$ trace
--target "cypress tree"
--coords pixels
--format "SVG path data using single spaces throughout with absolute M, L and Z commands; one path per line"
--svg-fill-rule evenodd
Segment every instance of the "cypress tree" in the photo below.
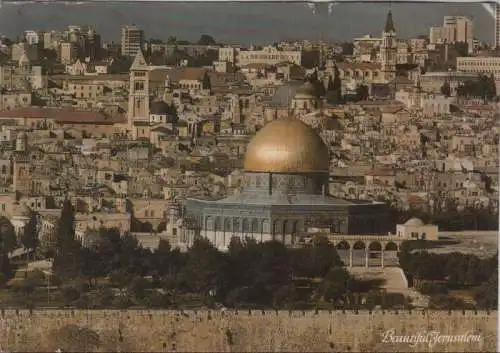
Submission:
M 331 92 L 334 91 L 334 84 L 331 76 L 330 76 L 328 81 L 327 88 L 327 92 Z
M 207 72 L 206 71 L 203 77 L 202 84 L 202 88 L 205 90 L 211 90 L 211 83 L 210 78 Z
M 335 65 L 334 72 L 333 89 L 336 90 L 341 91 L 341 84 L 340 73 L 337 67 Z
M 35 250 L 38 244 L 38 237 L 37 220 L 37 216 L 33 211 L 30 216 L 30 220 L 25 226 L 23 230 L 23 234 L 21 236 L 21 242 L 25 249 L 30 250 Z
M 75 222 L 74 209 L 69 199 L 65 199 L 57 226 L 56 251 L 61 256 L 69 255 L 75 247 L 75 228 L 74 224 Z
M 451 95 L 451 88 L 449 82 L 446 80 L 443 84 L 440 89 L 441 93 L 445 96 L 448 97 Z

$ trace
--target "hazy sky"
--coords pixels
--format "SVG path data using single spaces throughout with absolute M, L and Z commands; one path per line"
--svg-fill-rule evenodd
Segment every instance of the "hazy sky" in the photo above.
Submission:
M 241 42 L 246 44 L 272 42 L 284 39 L 302 39 L 338 41 L 348 40 L 366 34 L 380 35 L 387 11 L 392 10 L 398 36 L 405 37 L 428 33 L 428 27 L 442 24 L 443 15 L 465 15 L 474 18 L 474 35 L 480 39 L 489 42 L 493 42 L 493 19 L 481 4 L 420 3 L 406 4 L 342 3 L 335 5 L 332 15 L 328 15 L 326 4 L 316 16 L 305 4 L 295 3 L 181 3 L 152 2 L 146 3 L 84 3 L 80 5 L 68 5 L 60 3 L 44 5 L 40 3 L 19 5 L 4 4 L 0 11 L 0 33 L 14 38 L 27 29 L 62 29 L 70 24 L 78 25 L 87 24 L 94 26 L 105 40 L 119 40 L 120 28 L 127 24 L 136 24 L 145 30 L 147 38 L 156 38 L 165 39 L 169 36 L 175 36 L 180 39 L 195 40 L 203 33 L 211 35 L 220 41 Z

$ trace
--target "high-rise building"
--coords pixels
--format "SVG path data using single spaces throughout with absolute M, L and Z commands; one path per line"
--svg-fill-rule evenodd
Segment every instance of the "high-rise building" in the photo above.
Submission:
M 429 40 L 430 44 L 442 44 L 443 40 L 443 27 L 430 27 L 429 36 Z
M 62 63 L 66 64 L 70 64 L 76 59 L 78 52 L 77 48 L 75 44 L 70 42 L 64 42 L 60 44 L 60 59 Z
M 469 51 L 472 52 L 473 46 L 473 22 L 470 18 L 463 16 L 445 16 L 444 19 L 443 32 L 446 42 L 450 43 L 467 43 L 469 46 Z
M 500 5 L 499 3 L 495 3 L 497 4 L 494 4 L 495 9 L 495 48 L 500 49 Z
M 38 44 L 40 39 L 39 36 L 39 35 L 36 31 L 30 30 L 24 32 L 24 37 L 27 43 L 31 45 Z
M 121 52 L 123 56 L 130 56 L 134 57 L 142 47 L 144 40 L 144 32 L 136 26 L 127 26 L 122 28 L 121 43 Z

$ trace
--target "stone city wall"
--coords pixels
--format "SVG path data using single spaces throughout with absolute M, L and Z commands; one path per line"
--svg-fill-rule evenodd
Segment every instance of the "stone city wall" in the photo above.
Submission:
M 68 351 L 69 342 L 79 342 L 80 346 L 72 349 L 83 351 L 174 351 L 178 352 L 209 351 L 259 351 L 276 352 L 280 351 L 337 352 L 357 351 L 372 352 L 432 352 L 479 351 L 496 352 L 496 336 L 497 312 L 443 311 L 356 311 L 228 311 L 110 310 L 2 310 L 0 317 L 0 348 L 12 351 L 53 351 L 59 348 Z M 414 335 L 437 330 L 442 335 L 480 335 L 481 340 L 468 343 L 437 343 L 432 348 L 427 344 L 418 344 L 412 347 L 409 343 L 383 343 L 383 333 L 393 328 L 395 335 Z M 61 332 L 69 327 L 76 329 L 66 335 L 82 337 L 63 337 Z M 99 343 L 86 344 L 92 338 Z M 87 332 L 86 336 L 80 330 Z

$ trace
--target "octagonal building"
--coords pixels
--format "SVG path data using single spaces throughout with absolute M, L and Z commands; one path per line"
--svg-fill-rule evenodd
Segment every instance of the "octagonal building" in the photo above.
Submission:
M 378 202 L 340 199 L 328 196 L 329 174 L 329 151 L 322 139 L 312 128 L 297 119 L 289 118 L 272 121 L 263 127 L 254 137 L 249 144 L 245 155 L 243 191 L 220 200 L 187 199 L 186 204 L 186 216 L 196 236 L 206 237 L 220 250 L 226 250 L 232 237 L 252 238 L 260 242 L 274 240 L 282 241 L 288 246 L 297 246 L 313 232 L 320 231 L 331 234 L 353 234 L 357 235 L 380 234 L 387 234 L 388 228 L 386 204 Z

